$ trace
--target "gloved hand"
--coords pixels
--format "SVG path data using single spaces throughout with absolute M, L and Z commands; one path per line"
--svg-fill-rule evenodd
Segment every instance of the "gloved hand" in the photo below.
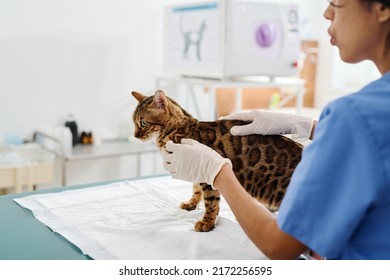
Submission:
M 287 134 L 293 134 L 306 139 L 310 137 L 314 120 L 311 118 L 298 115 L 268 111 L 266 110 L 257 109 L 247 112 L 242 112 L 234 114 L 221 118 L 227 120 L 234 120 L 251 121 L 251 123 L 243 126 L 235 126 L 231 128 L 231 134 L 239 136 L 254 134 L 270 135 Z
M 163 157 L 165 169 L 170 173 L 173 178 L 180 179 L 196 183 L 208 183 L 209 185 L 213 185 L 214 179 L 225 164 L 229 164 L 232 168 L 231 160 L 223 157 L 209 147 L 191 139 L 182 139 L 180 144 L 173 143 L 172 141 L 168 141 L 166 145 L 166 151 L 162 151 L 161 153 Z

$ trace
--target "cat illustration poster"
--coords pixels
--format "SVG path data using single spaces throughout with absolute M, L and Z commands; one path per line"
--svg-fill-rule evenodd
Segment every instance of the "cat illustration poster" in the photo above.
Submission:
M 221 10 L 218 3 L 207 3 L 203 4 L 170 7 L 166 9 L 165 17 L 165 58 L 172 68 L 187 69 L 191 70 L 198 69 L 201 71 L 216 71 L 220 70 L 220 66 L 222 54 L 220 50 L 223 34 L 220 30 L 221 26 L 220 21 L 220 14 Z

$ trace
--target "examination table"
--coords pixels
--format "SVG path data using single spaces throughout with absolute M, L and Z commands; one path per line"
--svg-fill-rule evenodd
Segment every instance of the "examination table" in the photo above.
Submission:
M 247 237 L 235 219 L 226 202 L 221 199 L 221 209 L 215 230 L 206 233 L 194 231 L 194 223 L 202 217 L 204 209 L 203 202 L 195 211 L 187 211 L 179 208 L 180 202 L 190 198 L 192 191 L 191 183 L 173 179 L 166 175 L 137 178 L 127 180 L 80 185 L 10 195 L 0 196 L 0 260 L 37 259 L 41 260 L 58 259 L 64 260 L 107 259 L 257 259 L 265 259 L 264 255 L 259 251 Z

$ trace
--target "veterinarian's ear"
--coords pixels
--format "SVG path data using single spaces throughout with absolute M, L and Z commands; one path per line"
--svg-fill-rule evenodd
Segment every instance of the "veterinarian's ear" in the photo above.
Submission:
M 377 15 L 378 21 L 381 23 L 385 23 L 389 21 L 390 19 L 390 8 L 386 5 L 378 2 L 374 2 L 373 5 L 373 9 L 374 11 Z
M 168 103 L 168 101 L 165 94 L 162 90 L 157 90 L 155 93 L 154 98 L 154 102 L 158 110 L 159 109 L 165 109 L 167 107 Z
M 144 99 L 147 97 L 142 94 L 138 92 L 134 91 L 133 90 L 131 94 L 140 102 Z

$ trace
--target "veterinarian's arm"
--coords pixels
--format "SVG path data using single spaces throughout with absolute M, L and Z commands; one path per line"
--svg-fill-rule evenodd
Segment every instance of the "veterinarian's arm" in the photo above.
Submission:
M 309 249 L 303 244 L 293 237 L 280 230 L 277 224 L 275 216 L 263 206 L 249 195 L 240 184 L 229 166 L 224 166 L 216 177 L 213 185 L 219 190 L 230 206 L 242 228 L 255 245 L 270 259 L 296 259 L 302 253 Z

